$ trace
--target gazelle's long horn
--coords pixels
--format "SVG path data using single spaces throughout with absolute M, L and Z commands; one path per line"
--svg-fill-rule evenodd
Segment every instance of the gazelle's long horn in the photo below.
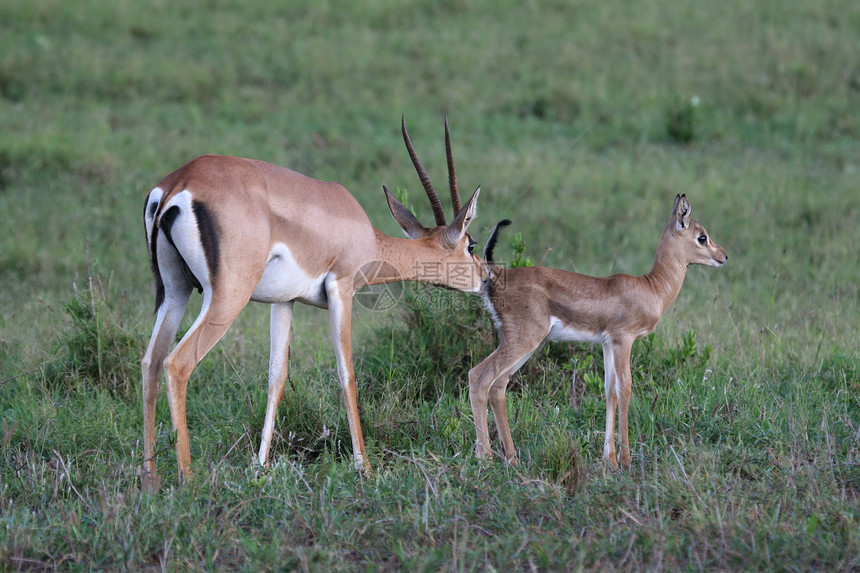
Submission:
M 449 126 L 447 116 L 445 118 L 445 137 L 447 161 L 449 182 L 449 186 L 453 207 L 455 217 L 461 208 L 461 204 L 454 166 L 451 144 Z
M 446 225 L 446 221 L 444 211 L 440 200 L 426 172 L 417 155 L 409 137 L 405 124 L 405 116 L 402 116 L 401 126 L 404 140 L 411 159 L 429 199 L 431 204 L 437 226 L 441 226 Z

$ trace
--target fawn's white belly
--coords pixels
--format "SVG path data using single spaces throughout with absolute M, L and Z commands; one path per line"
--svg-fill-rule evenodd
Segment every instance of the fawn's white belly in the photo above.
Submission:
M 550 316 L 550 330 L 547 336 L 547 340 L 555 342 L 577 342 L 604 343 L 604 338 L 603 333 L 583 330 L 567 325 L 557 317 Z

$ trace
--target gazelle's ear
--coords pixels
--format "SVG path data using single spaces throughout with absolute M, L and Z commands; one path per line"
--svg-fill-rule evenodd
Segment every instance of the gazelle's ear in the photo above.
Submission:
M 457 214 L 454 220 L 448 227 L 445 233 L 445 239 L 450 245 L 454 245 L 466 234 L 468 227 L 476 216 L 477 208 L 477 200 L 481 190 L 479 186 L 473 195 Z
M 677 231 L 682 231 L 689 226 L 691 207 L 685 195 L 677 195 L 674 204 L 671 219 L 675 222 Z
M 425 236 L 428 231 L 407 208 L 388 191 L 387 187 L 383 185 L 383 189 L 390 212 L 395 220 L 407 236 L 412 239 L 416 239 Z

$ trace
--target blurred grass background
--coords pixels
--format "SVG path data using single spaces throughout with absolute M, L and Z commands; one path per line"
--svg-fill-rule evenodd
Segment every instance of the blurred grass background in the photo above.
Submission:
M 6 567 L 260 568 L 278 558 L 285 568 L 597 568 L 853 568 L 858 559 L 858 340 L 860 96 L 860 5 L 854 2 L 552 2 L 192 2 L 37 1 L 0 3 L 0 436 L 2 440 L 0 562 Z M 378 475 L 369 481 L 353 475 L 341 441 L 347 437 L 324 312 L 301 307 L 294 321 L 292 382 L 279 415 L 275 469 L 262 473 L 250 464 L 263 418 L 268 309 L 252 305 L 191 377 L 188 416 L 199 483 L 143 502 L 136 489 L 141 435 L 138 362 L 152 326 L 153 292 L 140 215 L 144 195 L 161 177 L 201 153 L 221 153 L 263 159 L 348 186 L 382 232 L 400 234 L 385 207 L 380 186 L 401 187 L 424 222 L 430 214 L 398 133 L 401 114 L 437 187 L 444 187 L 443 115 L 449 116 L 461 189 L 483 188 L 473 233 L 482 243 L 497 220 L 510 216 L 532 259 L 553 266 L 599 275 L 646 272 L 676 193 L 687 193 L 696 217 L 731 256 L 726 268 L 690 270 L 685 288 L 654 336 L 634 347 L 633 473 L 608 475 L 602 467 L 601 361 L 596 348 L 551 346 L 514 382 L 508 407 L 525 464 L 520 470 L 471 461 L 472 436 L 465 373 L 492 348 L 492 334 L 481 310 L 401 309 L 384 313 L 357 311 L 354 335 L 363 423 Z M 166 400 L 159 403 L 161 475 L 175 480 Z M 587 391 L 581 412 L 568 405 L 569 372 L 586 363 Z M 496 252 L 502 261 L 511 254 L 506 242 Z

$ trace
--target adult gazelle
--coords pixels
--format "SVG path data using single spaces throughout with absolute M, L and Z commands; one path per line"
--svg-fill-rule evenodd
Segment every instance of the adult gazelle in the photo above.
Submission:
M 186 389 L 190 373 L 225 332 L 249 300 L 271 304 L 271 333 L 267 408 L 258 457 L 260 464 L 267 464 L 277 408 L 283 394 L 287 372 L 293 303 L 297 301 L 329 310 L 331 335 L 344 397 L 356 469 L 369 469 L 359 418 L 350 333 L 353 294 L 364 286 L 404 280 L 426 280 L 467 292 L 479 291 L 483 264 L 473 253 L 474 240 L 466 232 L 475 215 L 479 188 L 461 208 L 453 165 L 447 119 L 445 125 L 450 189 L 456 217 L 448 225 L 440 201 L 410 141 L 403 120 L 401 126 L 405 143 L 433 208 L 436 226 L 424 227 L 411 212 L 383 187 L 389 210 L 409 239 L 393 238 L 376 230 L 355 198 L 340 184 L 316 180 L 285 168 L 257 160 L 209 155 L 198 157 L 162 179 L 147 195 L 144 210 L 144 224 L 156 289 L 156 318 L 152 336 L 142 361 L 144 428 L 143 486 L 151 491 L 159 487 L 154 455 L 155 410 L 159 381 L 164 369 L 181 483 L 192 475 L 186 415 Z M 193 325 L 170 351 L 193 288 L 203 293 L 202 307 Z M 458 273 L 443 272 L 450 264 L 458 266 Z

